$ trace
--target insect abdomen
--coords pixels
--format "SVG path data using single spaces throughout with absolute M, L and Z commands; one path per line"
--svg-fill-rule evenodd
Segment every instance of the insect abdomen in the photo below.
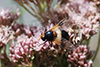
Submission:
M 67 39 L 65 40 L 69 40 L 70 36 L 69 35 L 66 31 L 62 30 L 61 29 L 61 34 L 62 38 Z

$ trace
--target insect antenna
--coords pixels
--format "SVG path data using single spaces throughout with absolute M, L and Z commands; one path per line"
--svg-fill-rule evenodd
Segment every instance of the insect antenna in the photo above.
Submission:
M 47 41 L 46 39 L 45 42 L 39 45 L 40 46 L 46 43 Z

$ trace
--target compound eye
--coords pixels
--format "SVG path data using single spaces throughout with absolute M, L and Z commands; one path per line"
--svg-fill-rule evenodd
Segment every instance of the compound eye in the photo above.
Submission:
M 53 36 L 53 32 L 51 31 L 49 31 L 45 33 L 46 38 L 54 37 Z
M 53 41 L 54 40 L 54 36 L 52 31 L 49 31 L 45 33 L 45 38 L 49 41 Z

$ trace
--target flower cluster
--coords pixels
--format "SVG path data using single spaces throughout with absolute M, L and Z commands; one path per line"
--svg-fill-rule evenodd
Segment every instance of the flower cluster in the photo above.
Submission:
M 14 39 L 14 31 L 11 30 L 11 27 L 1 25 L 0 28 L 0 48 L 1 48 L 7 44 L 7 43 L 13 39 Z
M 3 52 L 5 53 L 2 53 L 0 57 L 2 62 L 0 63 L 2 63 L 2 67 L 13 67 L 17 66 L 17 64 L 12 62 L 13 61 L 10 61 L 8 56 L 7 55 L 6 51 Z M 5 63 L 5 61 L 6 61 L 6 62 Z
M 96 55 L 98 51 L 98 47 L 94 57 L 93 56 L 93 54 L 95 53 L 89 49 L 88 46 L 86 43 L 89 38 L 97 33 L 99 29 L 98 29 L 100 26 L 99 21 L 100 23 L 100 9 L 97 8 L 100 8 L 100 2 L 97 0 L 58 0 L 58 2 L 55 7 L 54 10 L 51 11 L 51 5 L 53 1 L 54 0 L 13 0 L 16 2 L 24 8 L 32 15 L 41 21 L 40 23 L 44 26 L 43 27 L 41 30 L 40 28 L 36 26 L 37 27 L 30 26 L 28 27 L 23 24 L 19 24 L 16 20 L 17 20 L 20 14 L 19 9 L 14 13 L 8 9 L 2 9 L 0 12 L 0 48 L 2 48 L 4 45 L 5 47 L 2 51 L 3 52 L 1 55 L 2 64 L 4 67 L 6 63 L 5 61 L 7 58 L 7 62 L 13 64 L 15 66 L 19 65 L 31 67 L 91 67 L 94 59 L 95 59 Z M 53 28 L 54 24 L 56 24 L 61 20 L 66 18 L 66 17 L 68 18 L 66 22 L 65 20 L 64 23 L 62 27 L 61 26 L 60 29 L 63 28 L 70 36 L 70 37 L 69 41 L 61 37 L 61 45 L 57 45 L 56 43 L 52 43 L 55 41 L 42 41 L 41 37 L 40 39 L 41 34 L 44 34 L 52 28 Z M 9 48 L 9 54 L 7 54 L 5 53 L 7 52 L 5 44 L 6 46 L 7 43 L 10 47 Z M 49 22 L 48 24 L 45 22 Z M 63 36 L 62 32 L 61 35 L 62 36 Z M 93 57 L 93 59 L 93 61 L 91 58 Z M 86 44 L 87 45 L 84 45 L 82 44 Z
M 6 25 L 10 26 L 11 24 L 17 20 L 20 15 L 19 9 L 17 9 L 16 13 L 14 13 L 9 9 L 1 9 L 0 12 L 0 25 Z
M 71 38 L 72 43 L 74 43 L 74 44 L 78 42 L 78 41 L 82 41 L 88 39 L 92 36 L 97 33 L 99 29 L 98 29 L 100 25 L 99 23 L 100 19 L 100 11 L 98 11 L 98 7 L 96 7 L 97 3 L 86 0 L 80 0 L 82 1 L 78 0 L 79 1 L 75 0 L 68 0 L 68 2 L 67 0 L 65 4 L 65 2 L 63 3 L 59 2 L 56 6 L 54 10 L 55 11 L 51 11 L 51 14 L 47 13 L 44 14 L 45 19 L 47 22 L 50 21 L 53 23 L 59 23 L 57 22 L 66 17 L 69 17 L 68 21 L 64 23 L 63 29 L 65 29 L 69 34 Z
M 89 51 L 89 48 L 85 45 L 80 45 L 78 46 L 77 46 L 75 50 L 71 53 L 68 54 L 68 58 L 67 61 L 73 65 L 71 66 L 78 67 L 91 67 L 92 63 L 93 63 L 92 60 L 89 59 L 93 56 L 93 51 Z
M 43 42 L 40 38 L 40 37 L 42 30 L 38 29 L 40 28 L 35 27 L 31 27 L 30 30 L 33 35 L 30 37 L 29 36 L 24 34 L 24 33 L 18 36 L 17 35 L 16 42 L 14 41 L 10 42 L 11 47 L 10 48 L 10 54 L 9 54 L 11 58 L 11 60 L 14 62 L 18 62 L 16 63 L 22 64 L 28 66 L 30 66 L 32 62 L 31 58 L 32 59 L 33 56 L 34 58 L 35 52 L 42 52 L 50 46 L 50 43 L 46 42 L 48 43 L 42 44 Z
M 12 29 L 15 33 L 16 37 L 17 36 L 21 34 L 24 34 L 28 36 L 28 37 L 32 36 L 31 30 L 24 25 L 25 24 L 14 23 L 11 28 L 12 28 Z
M 17 37 L 17 42 L 12 41 L 11 44 L 10 51 L 10 55 L 11 59 L 13 62 L 17 62 L 21 64 L 31 64 L 29 62 L 31 61 L 32 53 L 32 46 L 33 44 L 31 40 L 33 39 L 26 37 L 28 36 L 22 35 L 21 35 Z
M 65 8 L 65 10 L 68 14 L 70 16 L 71 20 L 69 24 L 70 24 L 70 27 L 66 27 L 68 28 L 66 29 L 70 34 L 73 42 L 76 43 L 77 43 L 77 40 L 83 40 L 88 39 L 93 35 L 97 33 L 99 29 L 98 29 L 100 25 L 99 24 L 100 17 L 100 13 L 98 12 L 96 7 L 95 6 L 96 4 L 92 2 L 89 2 L 85 0 L 79 1 L 73 0 L 75 1 L 72 1 L 66 4 L 64 10 Z M 68 23 L 67 22 L 65 26 L 67 26 Z M 88 7 L 85 7 L 86 6 Z

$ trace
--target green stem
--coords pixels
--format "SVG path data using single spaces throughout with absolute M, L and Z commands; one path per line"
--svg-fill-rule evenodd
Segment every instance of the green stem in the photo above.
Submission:
M 51 5 L 53 0 L 50 0 L 49 4 L 46 0 L 47 10 L 48 13 L 50 10 Z
M 32 62 L 32 66 L 30 67 L 39 67 L 33 63 L 33 60 Z
M 37 6 L 39 10 L 39 14 L 45 23 L 46 23 L 44 16 L 42 14 L 43 12 L 40 4 L 42 3 L 37 1 L 38 6 L 37 4 Z
M 87 44 L 88 47 L 90 42 L 91 37 L 89 38 L 85 40 L 84 40 L 83 44 Z
M 39 4 L 35 3 L 35 2 L 36 1 L 32 1 L 33 4 L 37 6 Z
M 57 56 L 58 64 L 59 62 L 60 67 L 64 67 L 62 65 L 61 58 L 62 60 L 62 56 Z
M 0 67 L 2 67 L 1 58 L 0 59 Z M 0 55 L 1 55 L 1 54 L 0 53 Z
M 39 67 L 35 64 L 34 64 L 33 60 L 35 59 L 31 59 L 32 63 L 31 61 L 31 66 L 29 67 Z
M 98 53 L 100 45 L 100 27 L 99 30 L 99 34 L 98 45 L 94 56 L 92 60 L 94 61 Z
M 21 6 L 33 16 L 39 19 L 40 18 L 36 15 L 35 15 L 30 11 L 21 3 L 17 1 L 16 2 Z
M 2 67 L 1 58 L 1 49 L 0 52 L 0 67 Z
M 34 9 L 31 5 L 32 4 L 27 3 L 27 5 L 32 11 L 38 15 L 44 20 L 45 20 L 41 12 L 43 11 L 41 11 L 39 12 Z M 40 18 L 39 20 L 41 20 Z
M 59 57 L 57 58 L 59 63 L 60 67 L 62 67 L 61 60 Z
M 26 6 L 27 5 L 31 10 L 33 10 L 34 13 L 39 14 L 31 5 L 31 4 L 27 2 Z

